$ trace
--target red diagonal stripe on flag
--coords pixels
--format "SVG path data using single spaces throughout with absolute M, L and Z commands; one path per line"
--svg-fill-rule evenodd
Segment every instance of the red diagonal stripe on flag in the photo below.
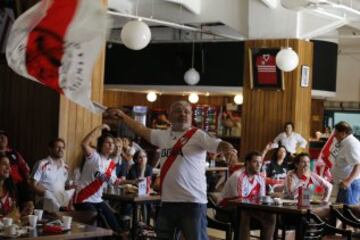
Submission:
M 332 133 L 323 147 L 319 155 L 319 159 L 320 157 L 324 162 L 328 168 L 332 168 L 332 162 L 330 161 L 331 147 L 332 144 L 334 140 L 334 133 Z
M 52 88 L 61 93 L 63 92 L 59 85 L 59 69 L 61 65 L 61 61 L 64 54 L 65 35 L 69 26 L 73 19 L 78 5 L 78 0 L 55 0 L 50 6 L 44 18 L 40 22 L 29 34 L 26 50 L 26 65 L 28 74 L 32 76 L 44 84 Z

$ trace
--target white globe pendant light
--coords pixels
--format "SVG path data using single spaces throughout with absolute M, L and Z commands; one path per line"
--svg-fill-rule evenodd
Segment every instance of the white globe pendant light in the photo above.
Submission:
M 241 105 L 243 102 L 243 95 L 242 94 L 238 94 L 234 97 L 234 101 L 236 105 Z
M 292 71 L 298 66 L 299 62 L 299 58 L 297 54 L 292 48 L 288 47 L 279 51 L 276 56 L 276 64 L 280 70 L 285 71 L 283 72 L 288 72 Z
M 193 40 L 192 45 L 192 64 L 190 69 L 185 72 L 184 77 L 184 81 L 189 85 L 197 85 L 200 80 L 200 75 L 199 73 L 194 67 L 195 44 Z
M 149 102 L 155 102 L 157 100 L 157 96 L 155 92 L 149 92 L 146 97 Z
M 190 68 L 189 70 L 185 72 L 184 77 L 185 82 L 189 85 L 195 85 L 199 82 L 200 78 L 200 75 L 198 71 L 194 68 Z
M 128 48 L 134 50 L 140 50 L 146 47 L 149 43 L 151 39 L 151 33 L 150 29 L 147 24 L 142 21 L 138 20 L 134 20 L 127 22 L 123 27 L 121 33 L 121 40 L 124 45 Z
M 189 102 L 194 104 L 198 102 L 199 100 L 199 96 L 195 93 L 191 93 L 188 98 Z

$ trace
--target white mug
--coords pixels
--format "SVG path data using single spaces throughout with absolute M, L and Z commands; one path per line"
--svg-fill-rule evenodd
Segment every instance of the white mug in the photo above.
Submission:
M 30 215 L 28 216 L 29 220 L 29 226 L 32 228 L 36 228 L 37 224 L 37 219 L 39 218 L 35 215 Z
M 10 226 L 13 224 L 13 219 L 8 217 L 4 217 L 2 220 L 5 227 Z
M 37 220 L 40 221 L 42 220 L 43 210 L 41 209 L 34 209 L 34 215 L 36 215 L 38 217 Z
M 64 229 L 71 229 L 72 217 L 68 216 L 63 216 L 62 218 Z

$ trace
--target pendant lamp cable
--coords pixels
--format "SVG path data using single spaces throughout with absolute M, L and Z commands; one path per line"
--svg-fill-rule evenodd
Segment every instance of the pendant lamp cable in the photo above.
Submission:
M 195 37 L 194 35 L 192 43 L 192 65 L 191 63 L 192 68 L 194 68 L 194 64 L 195 52 Z M 195 35 L 195 32 L 194 34 Z
M 135 15 L 138 16 L 138 10 L 139 4 L 139 0 L 136 1 Z

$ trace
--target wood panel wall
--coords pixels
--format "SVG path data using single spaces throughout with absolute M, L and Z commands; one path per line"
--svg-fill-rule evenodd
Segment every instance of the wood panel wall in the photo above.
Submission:
M 0 129 L 7 131 L 9 135 L 9 141 L 10 145 L 19 151 L 24 157 L 31 167 L 34 162 L 48 155 L 48 143 L 50 139 L 57 137 L 58 125 L 59 97 L 58 93 L 44 86 L 22 77 L 13 72 L 7 65 L 4 55 L 0 55 L 0 62 Z
M 312 69 L 312 64 L 313 48 L 311 42 L 296 40 L 257 40 L 255 41 L 247 41 L 245 45 L 245 52 L 244 87 L 243 89 L 244 99 L 242 115 L 242 138 L 241 157 L 247 152 L 253 150 L 257 150 L 261 151 L 269 141 L 272 141 L 283 129 L 284 122 L 291 121 L 295 123 L 295 131 L 299 133 L 307 139 L 310 137 L 311 95 L 312 78 L 308 88 L 303 88 L 300 86 L 301 66 L 306 65 Z M 250 89 L 249 56 L 249 48 L 279 48 L 287 46 L 290 46 L 298 53 L 300 62 L 298 67 L 294 71 L 284 74 L 285 91 L 278 90 L 260 89 Z
M 324 118 L 324 100 L 320 99 L 314 99 L 312 100 L 311 109 L 312 107 L 311 114 L 311 137 L 315 137 L 315 132 L 317 131 L 321 131 L 322 133 L 325 129 L 324 128 L 323 122 Z
M 60 99 L 59 122 L 59 128 L 58 132 L 59 136 L 65 139 L 67 145 L 66 152 L 66 159 L 71 169 L 79 166 L 82 160 L 82 154 L 80 144 L 83 138 L 94 128 L 102 123 L 102 116 L 99 114 L 94 114 L 80 106 L 68 100 L 62 95 Z M 105 52 L 105 38 L 104 43 L 103 50 L 100 55 L 94 69 L 92 81 L 92 94 L 91 99 L 96 102 L 102 103 L 104 88 L 104 74 Z M 107 5 L 107 0 L 99 0 L 105 5 Z
M 105 90 L 103 103 L 105 106 L 112 107 L 130 106 L 137 105 L 146 106 L 152 109 L 159 108 L 164 109 L 168 109 L 172 103 L 179 100 L 183 100 L 187 101 L 188 96 L 175 95 L 171 95 L 163 94 L 157 98 L 156 102 L 151 103 L 146 100 L 146 94 L 141 93 L 121 92 L 122 91 Z M 222 106 L 229 102 L 233 102 L 233 97 L 213 96 L 200 96 L 198 104 L 210 105 L 215 106 Z

